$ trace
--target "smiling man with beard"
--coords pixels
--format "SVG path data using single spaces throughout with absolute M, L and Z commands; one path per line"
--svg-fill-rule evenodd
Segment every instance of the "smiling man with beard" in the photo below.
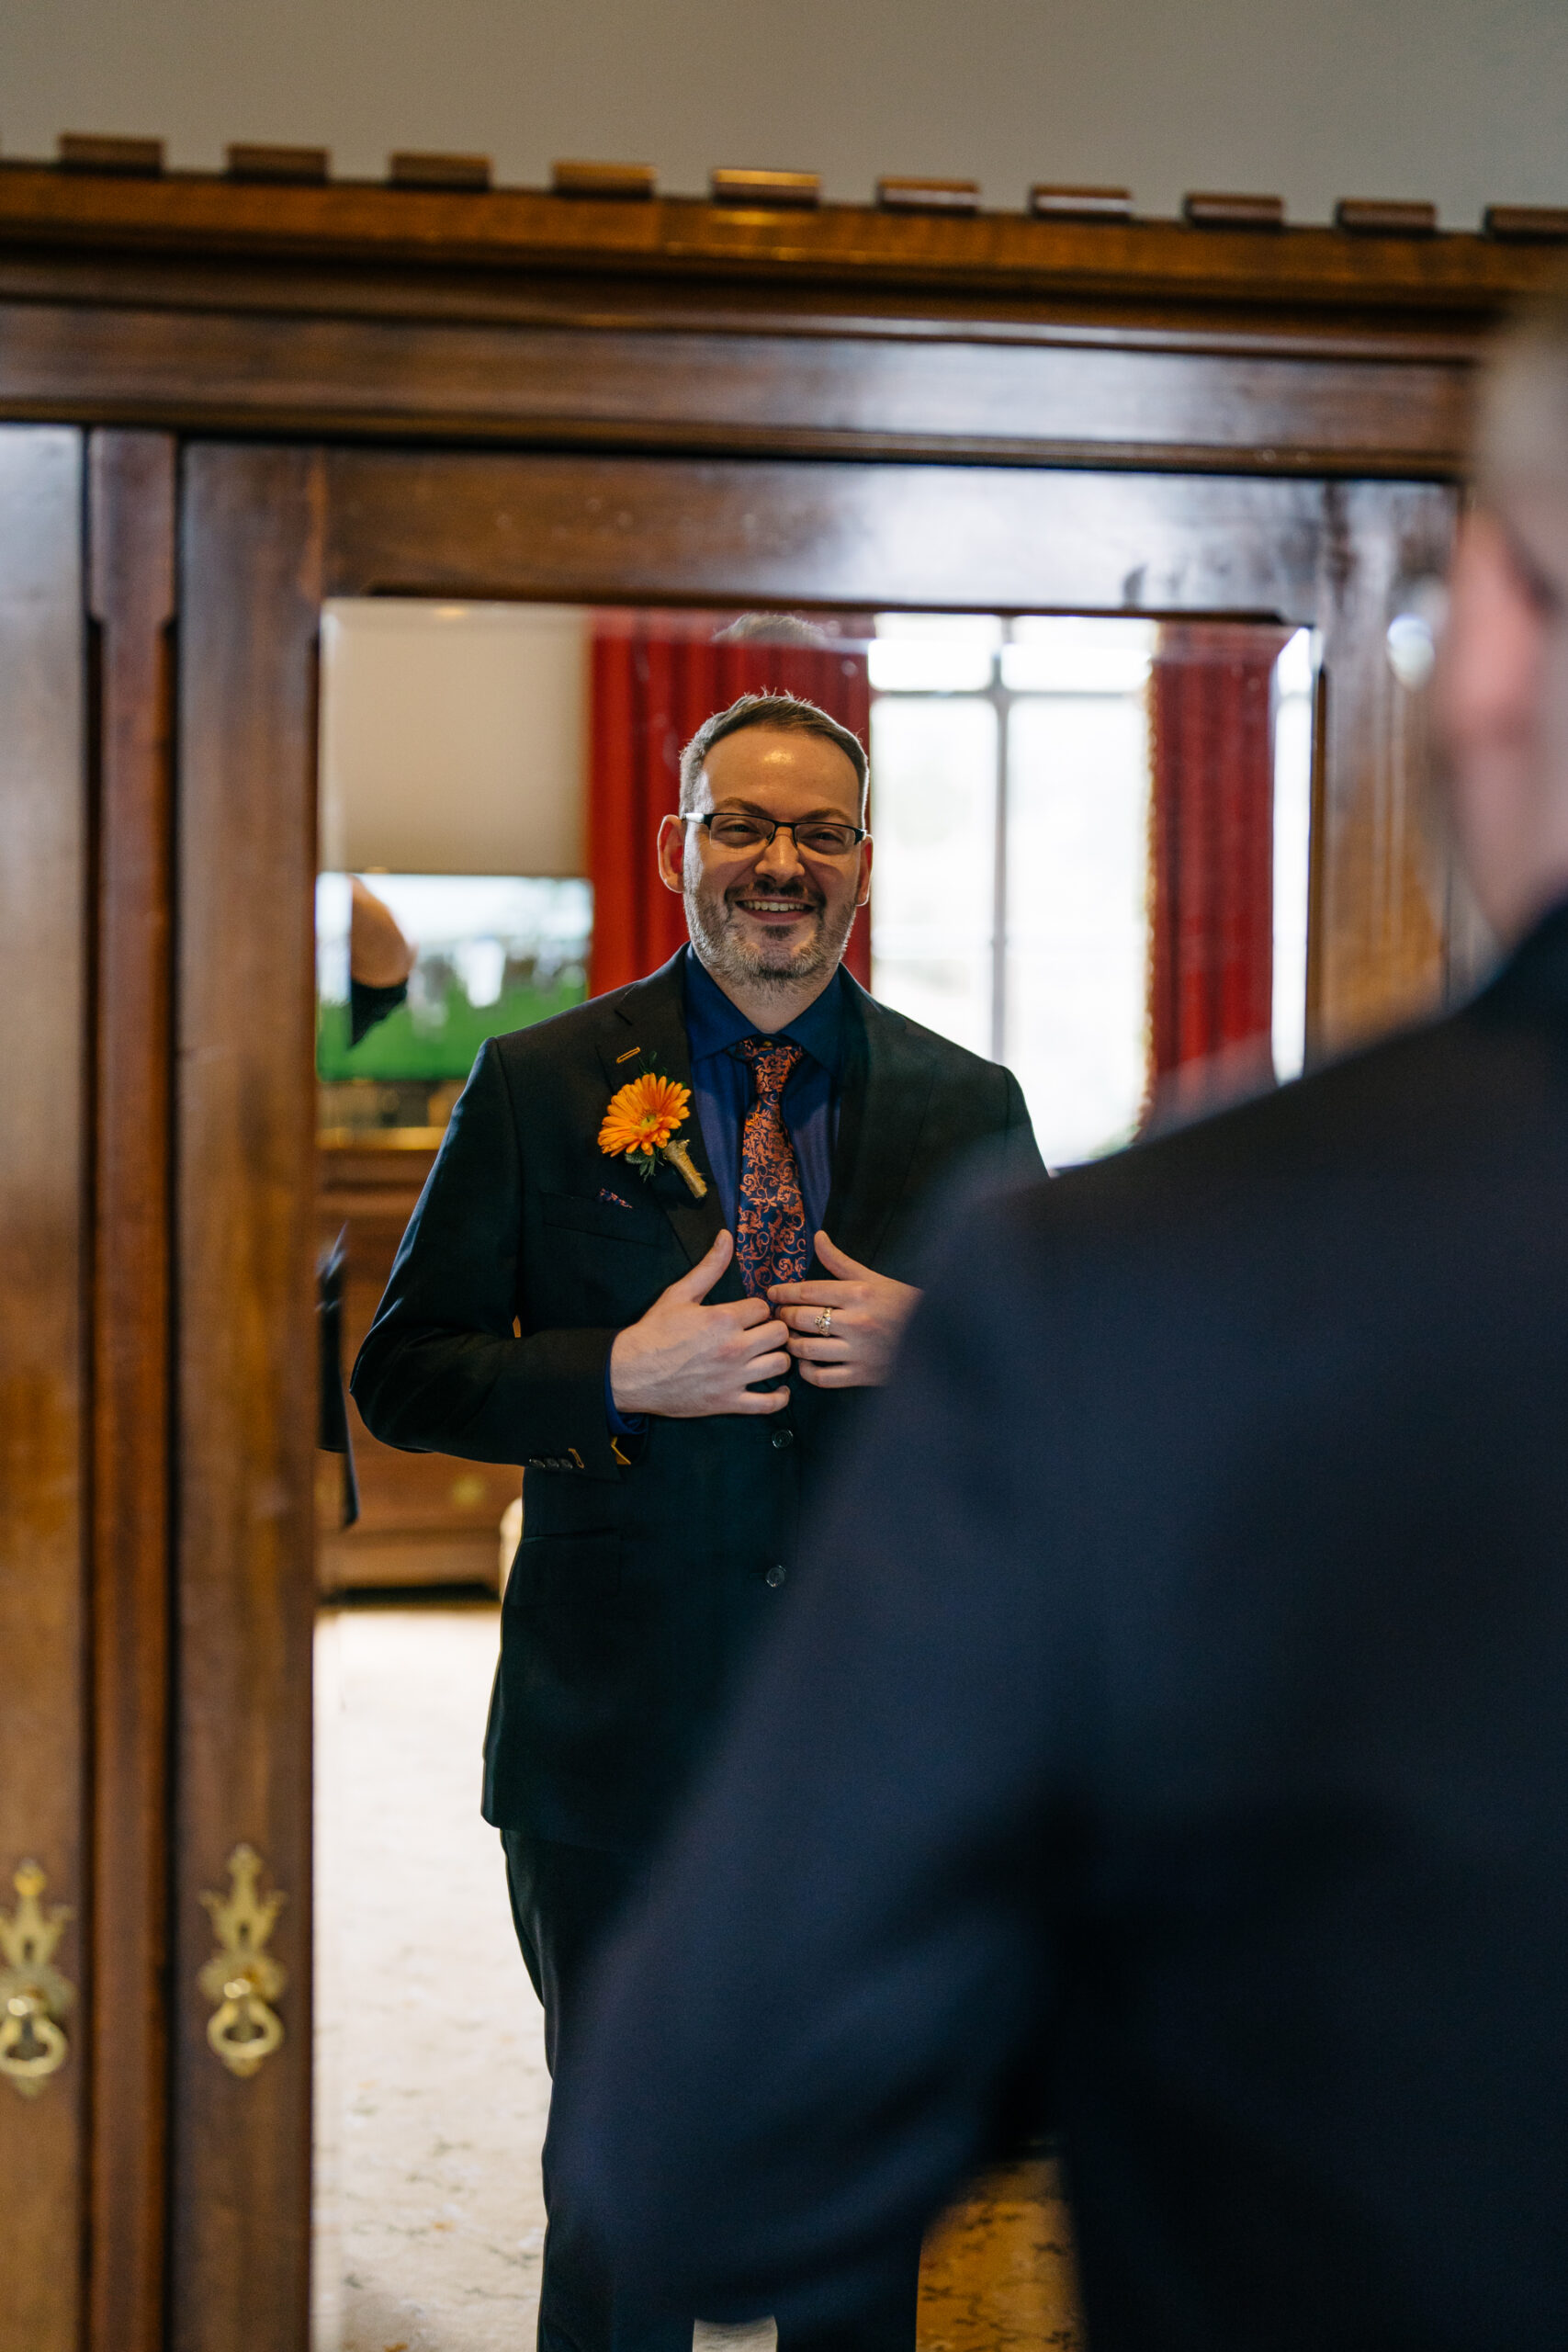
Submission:
M 744 1657 L 783 1608 L 820 1464 L 863 1391 L 882 1384 L 914 1302 L 915 1239 L 932 1191 L 984 1145 L 1027 1174 L 1041 1165 L 1016 1080 L 875 1002 L 840 967 L 870 879 L 866 753 L 857 739 L 815 706 L 785 695 L 748 695 L 705 723 L 682 756 L 680 808 L 660 825 L 660 872 L 683 898 L 692 944 L 649 978 L 485 1046 L 457 1109 L 354 1374 L 353 1391 L 370 1430 L 398 1447 L 525 1465 L 525 1532 L 504 1597 L 502 1653 L 486 1743 L 485 1817 L 501 1829 L 518 1939 L 545 2009 L 548 2059 L 571 2034 L 587 1960 L 633 1889 L 694 1768 L 707 1754 Z M 538 2338 L 546 2352 L 690 2352 L 691 2323 L 643 2323 L 636 2280 L 615 2277 L 577 2212 L 556 2194 L 546 2141 L 548 2222 Z M 829 2336 L 784 2335 L 781 2352 L 912 2352 L 919 2245 L 912 2237 L 898 2285 Z

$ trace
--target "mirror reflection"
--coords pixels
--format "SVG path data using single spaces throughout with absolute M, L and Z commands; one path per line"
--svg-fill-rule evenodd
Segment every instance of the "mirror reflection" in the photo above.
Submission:
M 933 1039 L 1011 1071 L 1041 1155 L 1055 1167 L 1122 1148 L 1146 1129 L 1296 1075 L 1305 1050 L 1314 650 L 1310 635 L 1267 622 L 974 613 L 766 614 L 359 600 L 331 604 L 322 619 L 317 1058 L 321 1241 L 350 1363 L 364 1341 L 459 1094 L 482 1047 L 657 971 L 687 940 L 687 909 L 655 858 L 660 824 L 681 799 L 681 752 L 704 722 L 747 693 L 801 696 L 869 751 L 873 881 L 857 910 L 859 850 L 839 896 L 784 831 L 739 884 L 701 814 L 766 797 L 745 731 L 715 743 L 707 793 L 667 856 L 758 934 L 798 925 L 797 888 L 845 910 L 844 970 Z M 446 1449 L 435 1426 L 381 1443 L 350 1407 L 354 1470 L 321 1456 L 318 2352 L 366 2344 L 477 2347 L 531 2341 L 544 2270 L 538 2157 L 547 2104 L 544 2017 L 520 1958 L 494 1835 L 478 1817 L 475 1762 L 496 1656 L 502 1588 L 533 1609 L 553 1543 L 578 1536 L 561 1456 L 534 1461 L 525 1532 L 517 1461 Z M 715 1197 L 688 1199 L 668 1159 L 592 1187 L 547 1237 L 560 1277 L 592 1284 L 684 1216 L 740 1227 L 754 1165 L 785 1137 L 807 1234 L 798 1265 L 771 1227 L 715 1276 L 714 1300 L 765 1299 L 776 1282 L 858 1281 L 809 1238 L 829 1214 L 844 1264 L 865 1272 L 877 1215 L 854 1222 L 844 1150 L 867 1152 L 834 1033 L 814 1144 L 796 1061 L 778 1075 L 773 1127 L 747 1138 L 767 1107 L 768 1069 L 706 1085 L 693 1041 L 694 1170 Z M 807 763 L 786 784 L 860 813 L 859 780 L 829 736 L 768 738 Z M 812 1378 L 840 1343 L 812 1298 L 786 1343 L 806 1408 L 779 1420 L 809 1451 Z M 607 1442 L 637 1453 L 670 1406 L 606 1385 Z M 1042 2324 L 1071 2329 L 1068 2280 L 1042 2258 Z M 739 1607 L 758 1617 L 784 1566 L 769 1556 Z M 771 1037 L 738 971 L 728 1001 Z M 566 1672 L 540 1617 L 539 1673 Z M 965 2259 L 959 2225 L 925 2268 Z M 1025 2226 L 1050 2238 L 1052 2208 L 1036 2203 Z M 706 1723 L 729 1663 L 693 1708 Z M 733 1136 L 714 1140 L 734 1080 Z M 871 1271 L 907 1288 L 914 1261 Z M 617 1565 L 617 1607 L 642 1570 Z

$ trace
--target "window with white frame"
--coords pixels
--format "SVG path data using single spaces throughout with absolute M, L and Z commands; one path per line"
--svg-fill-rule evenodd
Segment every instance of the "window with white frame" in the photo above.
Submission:
M 1147 1090 L 1151 767 L 1147 688 L 1158 624 L 1138 618 L 891 614 L 878 616 L 870 655 L 874 832 L 874 984 L 877 995 L 931 1028 L 1014 1069 L 1025 1092 L 1043 1156 L 1054 1166 L 1096 1157 L 1131 1139 Z M 1304 630 L 1288 642 L 1275 671 L 1273 1045 L 1280 1078 L 1300 1072 L 1304 1029 L 1314 650 Z

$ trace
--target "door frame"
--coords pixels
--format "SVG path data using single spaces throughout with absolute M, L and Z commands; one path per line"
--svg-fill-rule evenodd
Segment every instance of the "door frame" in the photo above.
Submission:
M 175 1886 L 174 2345 L 196 2352 L 297 2352 L 306 2337 L 310 2230 L 310 1635 L 314 1618 L 312 1264 L 316 644 L 323 598 L 381 593 L 596 603 L 923 605 L 1276 616 L 1319 628 L 1344 677 L 1340 742 L 1363 746 L 1326 886 L 1359 910 L 1319 956 L 1319 972 L 1347 996 L 1376 967 L 1383 922 L 1430 960 L 1434 933 L 1414 931 L 1420 877 L 1387 860 L 1381 899 L 1362 885 L 1361 823 L 1386 831 L 1399 772 L 1375 737 L 1383 613 L 1398 579 L 1441 563 L 1455 499 L 1443 486 L 987 469 L 536 453 L 388 451 L 199 441 L 186 449 L 182 492 L 177 1159 L 177 1838 Z M 189 1988 L 211 1950 L 203 1900 L 243 1840 L 288 1897 L 273 1944 L 291 1980 L 278 2005 L 288 2037 L 253 2080 L 234 2080 L 214 2058 Z

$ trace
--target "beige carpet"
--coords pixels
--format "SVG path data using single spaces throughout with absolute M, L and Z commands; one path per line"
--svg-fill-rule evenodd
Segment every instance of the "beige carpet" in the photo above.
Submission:
M 317 1641 L 317 2187 L 314 2352 L 533 2352 L 544 2224 L 537 2162 L 549 2100 L 540 2011 L 514 1943 L 497 1837 L 478 1818 L 479 1749 L 499 1633 L 495 1609 L 404 1606 L 326 1611 Z M 1066 2221 L 1050 2168 L 1036 2164 L 989 2180 L 933 2231 L 922 2267 L 919 2352 L 1011 2352 L 1079 2346 Z M 772 2324 L 754 2330 L 697 2329 L 693 2352 L 770 2352 Z
M 317 1643 L 317 2186 L 315 2352 L 524 2352 L 534 2341 L 544 2217 L 537 2166 L 548 2097 L 540 2011 L 513 1939 L 497 1835 L 479 1819 L 479 1749 L 498 1638 L 494 1609 L 349 1609 L 322 1615 Z

